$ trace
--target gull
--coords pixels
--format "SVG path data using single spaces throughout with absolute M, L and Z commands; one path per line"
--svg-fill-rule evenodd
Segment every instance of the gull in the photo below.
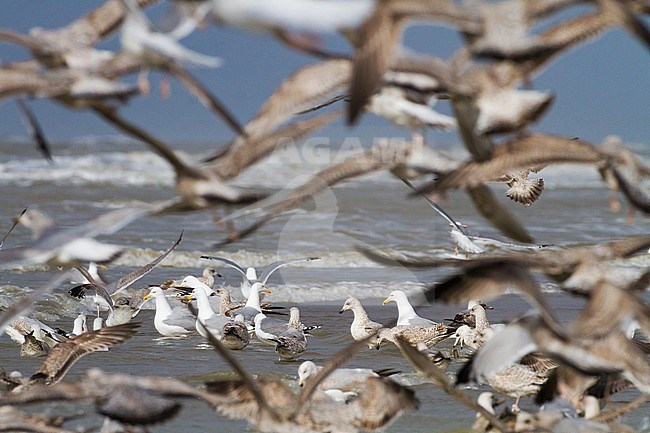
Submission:
M 244 132 L 237 137 L 223 150 L 206 158 L 205 161 L 217 160 L 213 169 L 221 179 L 229 179 L 237 175 L 258 157 L 264 156 L 274 149 L 259 154 L 249 148 L 258 148 L 262 143 L 262 139 L 277 131 L 280 126 L 294 117 L 298 113 L 310 108 L 315 104 L 333 95 L 345 87 L 351 71 L 350 61 L 346 59 L 340 59 L 335 58 L 325 60 L 299 68 L 285 79 L 264 103 L 258 112 L 243 128 Z M 284 134 L 296 139 L 293 134 L 289 134 L 284 130 Z M 325 117 L 332 121 L 333 117 Z M 253 157 L 254 153 L 260 156 Z
M 305 332 L 314 328 L 304 326 L 300 320 L 300 313 L 298 307 L 290 307 L 290 317 L 288 322 L 282 321 L 278 319 L 269 318 L 263 313 L 258 313 L 254 318 L 254 332 L 259 340 L 268 345 L 275 346 L 277 343 L 278 337 L 291 328 L 301 332 Z
M 125 10 L 125 17 L 121 29 L 120 41 L 124 50 L 143 59 L 149 64 L 154 66 L 163 65 L 172 62 L 198 67 L 208 67 L 213 68 L 221 65 L 221 59 L 201 54 L 182 46 L 174 36 L 152 30 L 152 25 L 134 0 L 121 0 Z
M 343 58 L 331 58 L 298 69 L 283 81 L 263 105 L 255 116 L 244 127 L 244 132 L 223 148 L 205 158 L 204 161 L 213 161 L 212 170 L 222 179 L 230 179 L 238 175 L 245 169 L 280 146 L 284 146 L 287 142 L 281 138 L 296 140 L 340 116 L 339 112 L 327 113 L 280 128 L 282 124 L 288 121 L 297 114 L 310 112 L 344 98 L 339 96 L 314 108 L 318 104 L 343 90 L 348 84 L 352 69 L 350 60 Z M 385 81 L 388 86 L 417 89 L 419 94 L 430 95 L 432 87 L 428 84 L 434 80 L 422 74 L 409 74 L 409 62 L 401 62 L 392 76 Z M 429 108 L 415 107 L 415 114 L 428 113 Z M 427 84 L 423 85 L 410 75 L 415 75 Z
M 252 285 L 258 282 L 265 286 L 273 273 L 281 268 L 294 263 L 314 261 L 320 259 L 320 257 L 309 257 L 292 259 L 273 262 L 261 268 L 249 267 L 245 269 L 241 266 L 233 261 L 222 257 L 210 256 L 205 255 L 200 258 L 205 259 L 219 261 L 241 273 L 242 275 L 241 291 L 243 296 L 248 299 L 250 295 Z
M 454 170 L 443 174 L 433 183 L 429 183 L 416 189 L 416 193 L 427 193 L 432 191 L 435 182 L 436 193 L 440 193 L 455 188 L 469 188 L 497 179 L 507 172 L 560 163 L 576 163 L 600 165 L 606 162 L 605 156 L 589 143 L 579 140 L 543 134 L 531 134 L 522 138 L 516 138 L 500 145 L 493 151 L 491 158 L 481 162 L 469 162 Z
M 619 372 L 645 394 L 650 387 L 650 367 L 645 360 L 645 354 L 621 332 L 619 328 L 608 330 L 594 330 L 606 332 L 601 334 L 582 329 L 585 324 L 593 329 L 594 324 L 585 323 L 586 314 L 581 314 L 565 327 L 549 323 L 546 319 L 536 315 L 526 316 L 509 325 L 487 342 L 474 358 L 469 378 L 478 382 L 484 382 L 508 365 L 516 361 L 524 355 L 533 351 L 539 351 L 562 364 L 567 364 L 586 374 L 595 375 L 602 373 Z M 588 311 L 597 315 L 603 311 Z
M 362 388 L 364 383 L 368 378 L 373 377 L 377 378 L 382 377 L 387 377 L 399 373 L 397 370 L 387 369 L 377 371 L 366 368 L 337 368 L 332 372 L 319 384 L 319 388 L 329 395 L 329 391 L 341 391 L 345 393 L 353 393 L 347 397 L 357 396 L 357 391 Z M 321 371 L 323 367 L 316 364 L 312 361 L 304 361 L 298 368 L 298 386 L 303 387 Z
M 85 332 L 66 341 L 59 343 L 51 349 L 49 354 L 37 371 L 30 377 L 29 382 L 31 384 L 37 383 L 52 384 L 61 380 L 67 372 L 78 359 L 90 353 L 105 349 L 130 339 L 136 333 L 136 329 L 141 325 L 138 323 L 130 323 L 109 327 L 105 327 L 95 331 Z
M 398 315 L 397 326 L 414 325 L 430 327 L 434 327 L 440 324 L 428 319 L 424 318 L 418 315 L 413 308 L 404 292 L 400 290 L 394 290 L 389 295 L 382 303 L 384 305 L 392 301 L 394 301 L 397 305 L 398 311 Z
M 504 325 L 500 324 L 492 326 L 488 321 L 485 309 L 480 303 L 474 303 L 470 309 L 469 315 L 472 317 L 474 324 L 473 328 L 467 325 L 462 325 L 456 329 L 454 346 L 460 344 L 461 349 L 465 345 L 476 350 L 480 349 L 495 333 L 503 329 Z
M 212 13 L 217 20 L 233 25 L 250 29 L 271 31 L 275 32 L 285 29 L 289 30 L 313 32 L 333 32 L 341 30 L 356 28 L 371 12 L 375 4 L 374 0 L 360 0 L 346 1 L 336 0 L 325 3 L 315 0 L 272 0 L 266 3 L 260 4 L 252 0 L 243 0 L 234 4 L 225 0 L 211 0 Z
M 230 321 L 223 326 L 221 333 L 221 341 L 226 347 L 232 350 L 241 350 L 249 344 L 250 340 L 250 335 L 246 325 L 245 325 L 243 316 L 238 314 Z
M 40 340 L 35 337 L 33 331 L 23 336 L 23 342 L 20 348 L 20 357 L 33 357 L 44 356 L 49 353 L 50 348 L 47 344 Z
M 230 315 L 230 313 L 238 308 L 243 307 L 244 303 L 235 303 L 232 301 L 231 294 L 229 289 L 225 287 L 220 287 L 216 292 L 220 299 L 219 306 L 219 314 L 226 315 Z
M 93 46 L 116 30 L 124 17 L 124 9 L 118 2 L 112 1 L 106 3 L 62 28 L 51 30 L 36 27 L 31 29 L 28 35 L 10 34 L 6 33 L 4 39 L 26 45 L 40 63 L 49 68 L 59 68 L 63 66 L 80 69 L 98 68 L 97 62 L 106 60 L 106 51 L 92 49 Z M 146 5 L 149 0 L 138 0 L 138 4 Z
M 265 379 L 254 380 L 250 373 L 219 342 L 215 337 L 208 340 L 241 377 L 237 380 L 206 383 L 207 390 L 224 399 L 216 408 L 218 413 L 233 419 L 245 419 L 257 430 L 281 433 L 288 430 L 321 432 L 330 431 L 356 432 L 360 429 L 375 430 L 384 427 L 401 415 L 405 411 L 416 410 L 419 404 L 413 392 L 393 382 L 375 378 L 369 378 L 357 397 L 347 404 L 335 401 L 318 391 L 319 384 L 331 372 L 353 356 L 367 341 L 356 342 L 340 351 L 325 365 L 323 370 L 296 395 L 284 382 Z
M 96 317 L 93 321 L 93 331 L 95 331 L 101 329 L 104 325 L 104 323 L 103 318 L 99 317 Z
M 643 188 L 643 182 L 650 178 L 650 165 L 639 156 L 635 154 L 625 147 L 620 137 L 612 136 L 606 138 L 597 146 L 598 150 L 609 156 L 615 157 L 615 160 L 620 162 L 599 167 L 599 173 L 605 182 L 608 188 L 613 191 L 622 191 L 633 202 L 634 206 L 630 207 L 627 217 L 627 222 L 631 224 L 635 208 L 646 209 L 650 209 L 650 192 Z M 609 201 L 611 210 L 614 211 L 621 206 L 611 194 Z
M 428 348 L 432 347 L 448 338 L 453 334 L 452 330 L 445 325 L 441 323 L 434 326 L 424 325 L 398 325 L 391 328 L 381 328 L 377 334 L 376 338 L 371 347 L 378 349 L 388 341 L 396 345 L 396 340 L 398 336 L 405 339 L 412 345 L 417 345 L 422 343 Z
M 52 70 L 26 70 L 22 68 L 8 66 L 0 69 L 0 99 L 7 97 L 25 95 L 38 98 L 51 98 L 71 108 L 86 108 L 102 101 L 114 100 L 119 102 L 123 102 L 136 93 L 136 88 L 131 85 L 120 82 L 109 75 L 118 67 L 107 67 L 104 71 L 107 77 L 103 76 L 98 73 L 85 71 L 60 69 Z
M 190 299 L 196 299 L 197 301 L 198 312 L 196 319 L 195 327 L 197 331 L 202 337 L 206 338 L 208 332 L 209 332 L 221 339 L 223 326 L 233 320 L 225 315 L 216 314 L 212 308 L 207 294 L 203 288 L 195 288 Z
M 529 34 L 530 28 L 540 19 L 576 3 L 571 0 L 558 2 L 551 0 L 530 4 L 525 2 L 507 1 L 496 3 L 478 3 L 474 5 L 482 17 L 483 28 L 479 35 L 468 35 L 470 49 L 474 55 L 499 60 L 507 59 L 519 62 L 524 62 L 536 58 L 548 56 L 552 53 L 561 49 L 567 44 L 566 38 L 573 37 L 582 30 L 580 21 L 574 23 L 572 27 L 565 29 L 565 35 L 560 34 L 554 37 L 548 37 L 549 31 L 545 32 L 538 36 Z M 599 7 L 594 21 L 601 21 L 601 29 L 613 25 L 622 25 L 646 44 L 650 44 L 650 38 L 644 24 L 633 15 L 634 6 L 611 1 L 594 1 Z
M 349 124 L 354 124 L 386 71 L 393 64 L 403 26 L 410 20 L 426 18 L 454 24 L 461 22 L 467 27 L 480 29 L 480 22 L 474 14 L 466 7 L 449 1 L 429 2 L 416 2 L 408 0 L 402 1 L 390 1 L 378 3 L 373 12 L 359 29 L 359 42 L 353 56 L 353 72 L 350 84 L 350 102 L 347 120 Z
M 282 332 L 275 340 L 276 345 L 275 350 L 279 355 L 279 361 L 292 361 L 297 359 L 304 353 L 307 348 L 308 343 L 304 333 L 300 330 L 290 326 L 286 331 Z
M 125 9 L 126 15 L 121 27 L 120 42 L 124 51 L 140 59 L 144 63 L 143 68 L 152 66 L 174 74 L 190 92 L 194 94 L 201 103 L 219 116 L 238 134 L 242 134 L 242 128 L 235 118 L 217 98 L 195 78 L 182 68 L 181 66 L 214 68 L 220 66 L 222 62 L 219 58 L 198 53 L 187 48 L 180 44 L 178 40 L 190 33 L 196 26 L 196 20 L 193 27 L 182 24 L 166 33 L 155 31 L 152 23 L 133 0 L 121 0 Z M 149 86 L 145 76 L 146 69 L 142 69 L 138 82 L 141 93 L 147 94 Z
M 366 311 L 361 303 L 357 298 L 352 297 L 347 299 L 339 312 L 340 315 L 346 311 L 352 310 L 354 317 L 350 328 L 350 332 L 354 340 L 357 341 L 364 339 L 374 334 L 384 326 L 377 322 L 372 321 L 368 316 Z
M 650 329 L 650 325 L 646 321 L 642 306 L 636 298 L 635 291 L 642 287 L 647 277 L 645 273 L 624 279 L 621 274 L 604 265 L 609 261 L 626 258 L 637 252 L 646 250 L 650 244 L 650 236 L 636 236 L 636 237 L 562 250 L 541 251 L 530 255 L 500 255 L 483 259 L 479 258 L 472 260 L 463 273 L 452 277 L 446 281 L 427 290 L 424 296 L 429 300 L 437 299 L 447 302 L 466 302 L 471 299 L 484 298 L 491 298 L 501 295 L 508 287 L 516 287 L 550 324 L 554 322 L 550 309 L 537 283 L 527 269 L 539 270 L 551 279 L 563 283 L 566 290 L 599 299 L 602 295 L 603 306 L 612 306 L 615 316 L 604 315 L 608 318 L 617 317 L 625 311 L 635 315 L 644 328 Z M 610 329 L 612 325 L 600 324 L 600 329 Z M 619 322 L 608 320 L 614 325 Z
M 126 52 L 116 53 L 90 48 L 98 41 L 120 27 L 120 22 L 124 17 L 125 7 L 117 2 L 110 2 L 64 28 L 52 31 L 33 28 L 28 36 L 0 30 L 0 38 L 27 46 L 39 61 L 49 68 L 55 68 L 55 72 L 25 71 L 36 74 L 29 79 L 23 78 L 20 91 L 40 97 L 55 97 L 60 101 L 71 107 L 92 107 L 96 102 L 109 98 L 125 99 L 137 92 L 136 88 L 114 81 L 121 76 L 142 68 L 142 58 Z M 198 81 L 174 62 L 166 62 L 165 69 L 176 76 L 199 101 L 224 119 L 229 126 L 238 133 L 242 132 L 240 125 L 228 110 Z M 141 42 L 146 46 L 152 45 L 163 50 L 177 43 L 174 38 L 158 32 L 142 41 L 137 38 L 146 33 L 146 21 L 142 30 L 132 19 L 128 27 L 132 30 L 127 42 Z M 188 26 L 182 26 L 170 35 L 180 37 Z M 133 2 L 132 9 L 141 14 L 142 21 L 147 19 Z M 13 77 L 3 77 L 3 83 L 12 83 Z M 140 0 L 137 2 L 146 6 L 148 0 Z M 142 44 L 135 43 L 136 47 L 130 46 L 136 51 Z M 17 91 L 15 84 L 8 87 L 13 91 Z M 178 50 L 171 53 L 183 56 Z M 41 79 L 43 75 L 47 75 L 47 80 Z M 181 47 L 183 53 L 189 51 Z
M 238 189 L 226 184 L 215 174 L 207 168 L 202 166 L 195 166 L 182 160 L 176 154 L 168 144 L 120 116 L 115 109 L 104 104 L 96 104 L 92 107 L 95 113 L 125 133 L 145 143 L 170 164 L 174 170 L 176 176 L 175 183 L 175 189 L 178 194 L 177 198 L 160 203 L 157 212 L 183 211 L 199 209 L 218 204 L 229 203 L 248 203 L 256 201 L 260 198 L 257 194 L 246 194 Z
M 533 203 L 538 200 L 542 193 L 544 188 L 544 180 L 540 178 L 532 179 L 528 177 L 530 173 L 538 170 L 530 169 L 525 169 L 517 172 L 507 173 L 495 180 L 506 183 L 509 188 L 505 193 L 508 198 L 525 206 L 529 206 Z
M 114 300 L 112 296 L 123 291 L 149 273 L 156 267 L 178 246 L 182 239 L 183 232 L 181 232 L 177 241 L 160 255 L 146 265 L 135 270 L 110 284 L 105 283 L 95 278 L 97 274 L 96 265 L 93 261 L 89 266 L 88 271 L 80 267 L 76 268 L 88 282 L 87 284 L 75 287 L 68 292 L 71 296 L 82 299 L 86 296 L 86 292 L 91 291 L 95 292 L 94 297 L 101 299 L 108 308 L 109 312 L 106 322 L 107 326 L 111 326 L 130 321 L 137 313 L 137 307 L 133 308 L 127 300 L 127 302 Z M 99 316 L 99 302 L 96 302 Z
M 379 92 L 373 95 L 369 100 L 366 110 L 372 113 L 387 119 L 396 125 L 404 128 L 415 129 L 430 128 L 445 131 L 450 131 L 455 129 L 457 125 L 455 118 L 441 114 L 433 109 L 432 107 L 436 100 L 435 95 L 434 97 L 424 98 L 414 92 L 409 92 L 405 89 L 400 87 L 386 85 L 381 88 Z
M 386 170 L 400 178 L 419 175 L 425 172 L 443 172 L 449 169 L 449 159 L 436 151 L 425 146 L 422 140 L 416 139 L 412 141 L 392 140 L 378 140 L 372 148 L 363 153 L 349 157 L 339 163 L 324 169 L 312 176 L 303 184 L 292 190 L 288 196 L 282 192 L 277 194 L 283 197 L 269 204 L 254 209 L 262 215 L 246 227 L 230 235 L 229 239 L 221 243 L 227 243 L 244 238 L 278 215 L 293 209 L 301 205 L 316 194 L 341 182 L 360 175 Z M 236 219 L 240 217 L 242 212 L 234 212 L 221 221 Z
M 464 324 L 470 327 L 475 327 L 475 316 L 471 313 L 471 309 L 474 305 L 479 304 L 486 310 L 490 309 L 494 309 L 494 307 L 488 306 L 480 301 L 475 299 L 471 299 L 468 303 L 467 309 L 455 314 L 454 319 L 444 319 L 451 322 L 451 326 L 459 326 Z
M 35 339 L 46 344 L 49 347 L 66 338 L 59 330 L 55 329 L 36 319 L 26 316 L 18 316 L 6 326 L 4 330 L 11 339 L 20 345 L 24 345 L 26 336 L 30 335 Z
M 74 320 L 73 325 L 73 329 L 71 333 L 72 335 L 77 336 L 78 336 L 84 333 L 88 332 L 87 323 L 87 319 L 85 314 L 79 314 Z
M 94 402 L 96 412 L 113 420 L 133 426 L 145 426 L 169 420 L 179 412 L 181 405 L 175 399 L 182 398 L 197 399 L 206 402 L 209 406 L 214 406 L 223 400 L 205 391 L 169 377 L 148 376 L 106 373 L 97 368 L 90 368 L 79 380 L 71 382 L 55 383 L 47 386 L 35 384 L 19 393 L 6 394 L 0 397 L 0 404 L 22 405 L 50 402 L 84 401 Z
M 213 154 L 204 158 L 204 162 L 211 162 L 207 168 L 220 179 L 227 180 L 234 178 L 253 165 L 267 157 L 275 151 L 285 149 L 288 143 L 296 142 L 331 123 L 342 115 L 342 111 L 331 111 L 305 119 L 297 120 L 287 125 L 261 133 L 257 136 L 239 136 Z M 248 123 L 254 123 L 254 119 Z
M 93 239 L 96 235 L 111 234 L 155 209 L 152 205 L 142 205 L 113 210 L 71 228 L 56 228 L 52 219 L 42 212 L 35 209 L 29 209 L 18 221 L 32 230 L 34 240 L 30 245 L 0 250 L 0 264 L 5 267 L 13 265 L 26 265 L 44 263 L 49 263 L 65 265 L 92 261 L 100 263 L 112 260 L 122 252 L 122 247 L 99 242 Z
M 148 295 L 144 296 L 145 301 L 153 297 L 155 301 L 156 312 L 154 318 L 154 325 L 157 331 L 165 337 L 170 337 L 185 336 L 192 333 L 195 328 L 195 321 L 183 306 L 173 309 L 168 302 L 162 289 L 158 286 L 153 286 Z
M 44 433 L 75 433 L 71 430 L 65 429 L 61 426 L 65 420 L 61 416 L 51 417 L 41 414 L 35 414 L 22 411 L 12 406 L 2 406 L 0 409 L 0 424 L 5 431 Z
M 181 283 L 177 284 L 172 288 L 179 289 L 193 289 L 191 290 L 199 289 L 203 291 L 207 296 L 212 296 L 216 293 L 214 289 L 209 285 L 205 283 L 199 278 L 192 275 L 187 275 L 189 276 L 184 277 Z
M 287 323 L 276 319 L 269 319 L 265 314 L 260 312 L 254 318 L 254 333 L 259 340 L 268 345 L 275 346 L 278 336 L 283 332 L 287 330 Z
M 245 305 L 241 308 L 231 312 L 231 315 L 242 315 L 247 323 L 252 323 L 256 315 L 262 312 L 260 305 L 260 291 L 268 294 L 272 292 L 267 288 L 263 286 L 261 282 L 254 282 L 251 287 L 250 292 Z
M 499 393 L 516 398 L 512 408 L 515 413 L 519 412 L 519 402 L 521 397 L 539 392 L 541 388 L 546 382 L 550 374 L 559 365 L 550 358 L 540 353 L 533 353 L 527 354 L 516 362 L 511 363 L 502 368 L 498 371 L 485 378 L 486 383 Z M 473 361 L 470 360 L 457 375 L 457 383 L 466 383 L 473 367 Z
M 525 90 L 508 88 L 510 89 L 494 89 L 481 92 L 476 99 L 476 105 L 479 112 L 474 129 L 476 133 L 480 135 L 500 134 L 523 130 L 527 125 L 536 121 L 547 111 L 554 99 L 554 94 L 545 91 Z
M 200 282 L 206 285 L 210 288 L 214 287 L 215 280 L 215 276 L 220 278 L 222 277 L 214 268 L 210 267 L 205 267 L 202 272 L 202 276 L 198 278 Z
M 450 229 L 450 234 L 455 243 L 456 255 L 458 248 L 467 253 L 479 254 L 485 251 L 474 243 L 462 225 L 456 221 L 438 204 L 427 196 L 423 194 L 422 196 L 433 209 L 448 222 Z M 402 181 L 413 190 L 416 188 L 408 180 L 403 178 Z

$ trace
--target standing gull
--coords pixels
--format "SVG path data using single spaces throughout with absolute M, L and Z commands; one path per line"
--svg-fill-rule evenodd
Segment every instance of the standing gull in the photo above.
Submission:
M 346 311 L 350 310 L 353 312 L 354 318 L 350 327 L 350 332 L 354 340 L 358 341 L 368 337 L 384 327 L 380 323 L 372 321 L 368 316 L 366 311 L 359 300 L 356 298 L 352 297 L 347 299 L 339 312 L 341 314 Z
M 304 333 L 296 328 L 291 327 L 279 335 L 275 341 L 276 345 L 275 349 L 279 356 L 279 360 L 292 361 L 298 359 L 307 348 L 308 343 Z
M 205 338 L 207 337 L 207 331 L 221 339 L 224 325 L 232 321 L 232 319 L 224 315 L 216 314 L 213 309 L 209 301 L 208 295 L 203 288 L 197 288 L 193 290 L 191 298 L 197 300 L 198 313 L 196 317 L 195 327 L 198 333 Z
M 156 310 L 154 318 L 154 325 L 157 331 L 162 335 L 166 337 L 170 337 L 185 336 L 195 331 L 195 320 L 184 307 L 178 307 L 173 310 L 168 302 L 162 289 L 155 285 L 150 291 L 148 295 L 144 296 L 145 301 L 153 297 L 155 301 L 155 306 Z
M 222 327 L 221 340 L 226 347 L 232 350 L 240 350 L 246 347 L 250 341 L 250 334 L 244 322 L 244 319 L 242 315 L 236 315 L 233 320 L 228 322 Z
M 258 313 L 254 318 L 254 331 L 257 338 L 265 344 L 275 346 L 277 343 L 278 337 L 291 328 L 301 332 L 306 332 L 314 327 L 305 327 L 300 320 L 300 313 L 298 307 L 290 307 L 290 317 L 288 322 L 273 318 L 269 318 L 263 313 Z
M 278 319 L 268 318 L 265 314 L 260 312 L 254 318 L 254 333 L 259 340 L 268 345 L 275 346 L 277 338 L 280 334 L 288 329 L 288 324 L 285 322 Z
M 398 309 L 398 316 L 397 325 L 437 326 L 439 324 L 431 320 L 421 317 L 415 311 L 404 292 L 400 290 L 393 290 L 383 302 L 384 305 L 392 301 L 396 302 Z

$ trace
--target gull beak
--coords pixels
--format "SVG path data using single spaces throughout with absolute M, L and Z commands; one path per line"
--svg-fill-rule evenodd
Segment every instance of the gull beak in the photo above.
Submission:
M 342 308 L 339 312 L 339 314 L 343 314 L 345 310 L 343 309 Z
M 272 293 L 269 289 L 265 287 L 263 291 L 261 292 L 266 294 L 270 294 Z
M 303 380 L 301 379 L 300 379 L 298 384 L 299 384 L 300 387 L 303 387 L 305 384 Z
M 191 301 L 197 299 L 192 295 L 186 295 L 185 298 L 186 301 Z
M 104 270 L 108 270 L 108 267 L 106 265 L 102 264 L 99 264 L 97 265 L 98 269 Z
M 389 298 L 384 299 L 382 303 L 382 305 L 386 305 L 388 303 L 392 301 L 392 300 L 389 296 Z
M 217 292 L 214 292 L 214 291 L 208 296 L 217 296 Z
M 143 301 L 147 301 L 148 300 L 152 297 L 151 294 L 148 294 L 142 297 Z

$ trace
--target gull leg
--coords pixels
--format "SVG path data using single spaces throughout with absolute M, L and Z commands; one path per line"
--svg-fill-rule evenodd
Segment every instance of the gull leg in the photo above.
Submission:
M 515 400 L 515 402 L 512 407 L 512 412 L 516 414 L 519 413 L 520 409 L 519 408 L 519 401 L 521 397 L 519 396 L 517 396 Z
M 145 96 L 148 96 L 150 92 L 150 85 L 148 77 L 148 69 L 143 69 L 139 72 L 137 80 L 137 85 L 140 93 Z
M 169 98 L 171 94 L 171 87 L 170 82 L 167 76 L 163 75 L 159 85 L 159 89 L 161 97 L 161 98 L 165 100 Z

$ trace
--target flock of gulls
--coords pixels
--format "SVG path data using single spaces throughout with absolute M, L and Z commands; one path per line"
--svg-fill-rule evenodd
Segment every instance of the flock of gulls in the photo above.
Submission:
M 636 254 L 648 254 L 650 235 L 564 248 L 537 247 L 531 234 L 496 198 L 487 183 L 506 183 L 508 198 L 526 207 L 544 198 L 543 168 L 558 164 L 584 164 L 596 167 L 608 188 L 624 194 L 632 211 L 650 214 L 649 165 L 614 138 L 598 143 L 528 130 L 551 108 L 553 92 L 532 90 L 535 77 L 562 54 L 618 25 L 650 49 L 650 34 L 642 17 L 650 13 L 647 0 L 203 0 L 166 2 L 174 25 L 154 25 L 145 13 L 156 0 L 111 0 L 59 30 L 35 27 L 26 34 L 0 28 L 0 42 L 23 46 L 32 58 L 0 65 L 0 98 L 16 98 L 40 152 L 50 160 L 55 156 L 25 98 L 50 98 L 73 110 L 88 110 L 145 145 L 168 162 L 175 171 L 175 195 L 171 199 L 115 209 L 74 227 L 59 227 L 53 218 L 31 207 L 19 215 L 0 245 L 0 266 L 7 271 L 42 264 L 62 271 L 0 312 L 0 325 L 20 346 L 21 356 L 45 356 L 42 366 L 30 376 L 2 371 L 3 392 L 0 396 L 0 431 L 68 432 L 65 418 L 28 412 L 31 403 L 88 401 L 106 421 L 102 431 L 144 431 L 177 415 L 184 399 L 202 402 L 220 417 L 247 420 L 254 430 L 266 432 L 353 432 L 381 430 L 405 412 L 423 410 L 413 390 L 397 381 L 398 371 L 343 368 L 360 349 L 395 344 L 413 369 L 444 392 L 477 412 L 473 431 L 634 431 L 616 420 L 643 405 L 650 392 L 650 309 L 642 298 L 650 280 L 650 270 L 633 271 L 620 265 Z M 362 253 L 384 265 L 416 268 L 453 267 L 456 273 L 423 289 L 427 301 L 467 304 L 468 308 L 446 323 L 419 316 L 403 290 L 393 290 L 383 302 L 397 304 L 397 320 L 381 324 L 370 319 L 359 298 L 342 299 L 341 314 L 351 310 L 350 344 L 320 366 L 303 358 L 313 327 L 303 324 L 296 305 L 278 319 L 278 307 L 265 302 L 269 276 L 286 265 L 317 260 L 318 256 L 272 263 L 262 270 L 240 266 L 227 257 L 203 256 L 210 264 L 200 276 L 191 275 L 138 289 L 136 282 L 156 268 L 180 243 L 183 235 L 152 262 L 111 283 L 99 271 L 122 253 L 124 247 L 94 240 L 99 236 L 106 238 L 141 217 L 191 211 L 227 204 L 247 204 L 219 221 L 228 231 L 223 243 L 235 243 L 279 215 L 299 207 L 323 190 L 362 174 L 386 170 L 408 185 L 411 196 L 422 196 L 448 223 L 457 254 L 454 258 L 415 261 L 377 249 L 360 248 Z M 278 87 L 249 122 L 242 124 L 186 67 L 228 67 L 218 57 L 185 49 L 180 40 L 209 24 L 233 26 L 274 37 L 291 48 L 314 57 L 314 62 L 293 72 Z M 287 139 L 299 140 L 341 117 L 352 126 L 367 111 L 413 132 L 413 140 L 377 142 L 364 152 L 327 167 L 281 197 L 261 191 L 243 191 L 228 182 L 284 145 Z M 154 328 L 164 338 L 180 338 L 197 332 L 223 357 L 238 377 L 194 387 L 174 378 L 110 373 L 93 367 L 76 381 L 61 380 L 80 357 L 125 343 L 145 324 L 133 321 L 146 301 L 155 304 Z M 179 80 L 190 93 L 234 131 L 232 142 L 200 161 L 183 160 L 165 141 L 120 115 L 121 105 L 149 91 L 147 71 L 159 70 Z M 515 250 L 488 254 L 435 200 L 454 189 L 464 189 L 480 214 L 503 234 L 520 243 Z M 465 43 L 448 59 L 416 53 L 401 46 L 401 34 L 410 23 L 423 21 L 456 29 Z M 86 305 L 89 313 L 79 315 L 70 334 L 29 317 L 35 301 L 75 280 L 68 294 Z M 279 360 L 297 363 L 296 383 L 256 377 L 240 364 L 234 350 L 244 350 L 255 338 L 276 352 Z M 505 324 L 489 324 L 487 302 L 513 288 L 532 306 L 531 313 Z M 428 129 L 456 130 L 472 158 L 460 162 L 426 145 L 422 133 Z M 540 283 L 548 280 L 585 303 L 568 323 L 559 322 Z M 304 33 L 340 34 L 350 42 L 350 54 L 331 53 Z M 219 268 L 233 268 L 242 274 L 241 294 L 219 283 Z M 30 229 L 34 238 L 26 246 L 6 246 L 17 223 Z M 640 396 L 629 402 L 613 405 L 611 395 L 624 389 L 636 389 Z M 120 51 L 98 50 L 95 45 L 119 31 Z M 530 395 L 544 410 L 532 413 L 519 408 L 520 399 Z M 450 101 L 454 116 L 446 116 L 432 109 L 438 98 Z M 486 389 L 476 401 L 462 388 L 468 381 Z M 493 407 L 499 394 L 514 400 L 503 412 Z M 578 6 L 580 12 L 565 19 L 562 13 Z M 233 225 L 252 216 L 254 220 L 243 228 Z M 135 86 L 124 80 L 137 73 Z

